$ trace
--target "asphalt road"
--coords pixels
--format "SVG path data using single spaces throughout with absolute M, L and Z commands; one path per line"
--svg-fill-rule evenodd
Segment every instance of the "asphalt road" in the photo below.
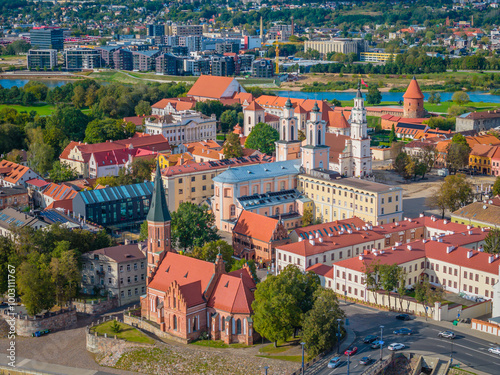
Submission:
M 486 350 L 493 346 L 499 346 L 493 341 L 489 342 L 472 336 L 458 334 L 454 340 L 437 338 L 437 334 L 445 329 L 432 323 L 419 320 L 403 321 L 395 319 L 396 313 L 375 311 L 356 305 L 349 305 L 343 307 L 349 320 L 350 325 L 356 334 L 356 339 L 353 345 L 359 349 L 356 355 L 350 357 L 350 374 L 362 374 L 368 366 L 360 365 L 359 361 L 362 357 L 369 356 L 375 361 L 380 358 L 380 349 L 371 349 L 369 345 L 362 342 L 363 338 L 368 335 L 375 335 L 380 336 L 380 325 L 384 325 L 383 334 L 383 339 L 385 343 L 383 351 L 385 357 L 389 352 L 387 346 L 394 342 L 403 343 L 406 347 L 403 351 L 433 354 L 438 354 L 449 358 L 453 346 L 453 359 L 457 360 L 474 369 L 491 374 L 498 374 L 500 366 L 500 356 L 491 354 Z M 327 361 L 335 355 L 327 357 L 323 366 L 315 373 L 321 375 L 347 374 L 347 356 L 341 353 L 342 364 L 335 369 L 327 369 Z M 397 336 L 392 331 L 404 327 L 412 329 L 413 334 L 409 336 Z

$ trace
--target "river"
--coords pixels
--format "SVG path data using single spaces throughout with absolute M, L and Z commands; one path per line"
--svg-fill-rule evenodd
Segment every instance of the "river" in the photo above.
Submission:
M 30 79 L 3 78 L 1 79 L 0 80 L 0 85 L 4 88 L 10 88 L 14 86 L 16 86 L 20 88 L 22 87 L 30 81 Z M 67 80 L 52 80 L 34 79 L 34 81 L 39 81 L 45 84 L 47 87 L 52 88 L 62 86 L 66 84 L 75 81 Z
M 336 99 L 342 101 L 352 100 L 356 94 L 355 92 L 336 92 L 332 91 L 326 92 L 311 92 L 289 91 L 275 91 L 275 94 L 284 97 L 303 99 L 329 100 Z M 491 95 L 486 92 L 476 91 L 474 92 L 467 92 L 470 98 L 471 102 L 481 102 L 500 103 L 500 95 Z M 403 99 L 404 92 L 382 92 L 382 102 L 397 102 Z M 451 92 L 435 92 L 441 94 L 441 102 L 451 100 L 453 93 Z M 430 93 L 423 93 L 426 101 L 430 94 Z M 366 97 L 366 92 L 363 93 Z

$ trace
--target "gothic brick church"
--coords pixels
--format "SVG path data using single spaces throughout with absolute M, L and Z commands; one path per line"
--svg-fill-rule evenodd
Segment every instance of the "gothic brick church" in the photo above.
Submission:
M 182 341 L 189 342 L 196 339 L 204 332 L 208 332 L 213 340 L 222 340 L 226 343 L 244 343 L 250 346 L 258 336 L 253 329 L 251 305 L 254 299 L 253 293 L 256 286 L 248 266 L 227 274 L 222 256 L 218 256 L 215 264 L 178 254 L 171 248 L 170 233 L 171 216 L 168 209 L 159 166 L 157 166 L 150 209 L 147 217 L 148 229 L 147 259 L 148 265 L 147 294 L 141 297 L 141 313 L 143 317 L 158 324 L 161 330 Z

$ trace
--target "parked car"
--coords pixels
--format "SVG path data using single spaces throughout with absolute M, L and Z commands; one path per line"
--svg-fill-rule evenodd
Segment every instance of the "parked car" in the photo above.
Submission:
M 357 353 L 358 349 L 357 347 L 350 347 L 343 353 L 346 355 L 351 356 Z
M 401 328 L 399 329 L 394 331 L 393 333 L 396 335 L 411 335 L 413 333 L 411 329 L 407 328 Z
M 364 365 L 368 365 L 372 362 L 372 358 L 368 357 L 363 357 L 359 362 L 359 364 Z
M 500 347 L 492 347 L 488 349 L 488 353 L 489 351 L 490 353 L 500 355 Z
M 372 343 L 377 340 L 378 340 L 378 336 L 373 335 L 369 335 L 367 336 L 363 339 L 363 343 L 371 344 Z
M 438 337 L 452 339 L 456 338 L 455 337 L 455 333 L 451 331 L 443 331 L 438 333 Z
M 335 368 L 339 366 L 341 362 L 341 358 L 337 356 L 332 358 L 331 359 L 326 367 L 331 368 Z
M 410 315 L 406 314 L 400 314 L 396 316 L 396 319 L 406 321 L 411 320 L 411 319 Z
M 394 344 L 390 344 L 388 347 L 389 350 L 394 351 L 401 350 L 405 348 L 405 345 L 401 343 L 392 343 Z
M 1 309 L 9 307 L 9 304 L 6 302 L 2 302 L 1 301 L 0 306 Z

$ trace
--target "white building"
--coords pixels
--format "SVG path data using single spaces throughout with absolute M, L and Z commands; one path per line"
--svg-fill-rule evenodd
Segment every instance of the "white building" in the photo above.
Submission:
M 192 110 L 186 110 L 154 118 L 146 119 L 144 126 L 146 134 L 161 134 L 168 139 L 170 145 L 178 145 L 184 143 L 197 142 L 216 138 L 216 117 L 214 113 L 209 117 Z

